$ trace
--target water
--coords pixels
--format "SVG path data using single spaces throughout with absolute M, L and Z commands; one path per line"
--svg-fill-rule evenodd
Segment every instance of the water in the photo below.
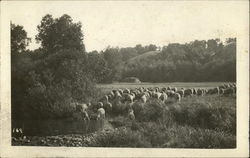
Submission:
M 25 136 L 50 136 L 54 135 L 73 134 L 85 134 L 94 132 L 101 129 L 103 125 L 101 121 L 99 119 L 98 121 L 94 120 L 87 121 L 59 120 L 14 120 L 16 121 L 12 121 L 12 128 L 22 128 Z

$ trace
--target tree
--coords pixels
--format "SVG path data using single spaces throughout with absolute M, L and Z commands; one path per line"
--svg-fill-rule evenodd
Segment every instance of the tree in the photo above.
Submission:
M 116 80 L 116 81 L 120 79 L 121 75 L 121 69 L 122 57 L 120 53 L 119 52 L 119 48 L 112 48 L 108 47 L 103 53 L 103 56 L 105 60 L 107 63 L 108 67 L 111 71 L 110 75 L 106 78 L 107 83 L 108 82 Z
M 37 26 L 38 32 L 39 32 L 37 36 L 36 37 L 37 42 L 41 42 L 42 48 L 46 50 L 46 51 L 50 53 L 54 53 L 62 49 L 76 49 L 74 50 L 85 52 L 85 47 L 83 43 L 83 33 L 81 32 L 82 24 L 79 22 L 74 24 L 72 19 L 69 15 L 65 14 L 59 18 L 53 19 L 52 15 L 46 14 L 42 19 L 41 24 Z
M 11 23 L 11 53 L 20 53 L 26 51 L 26 47 L 28 46 L 31 41 L 31 39 L 27 37 L 27 33 L 24 29 L 23 26 L 17 25 Z

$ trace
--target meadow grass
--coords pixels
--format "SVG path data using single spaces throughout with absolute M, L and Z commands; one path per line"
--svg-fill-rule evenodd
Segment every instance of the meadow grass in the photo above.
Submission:
M 236 96 L 204 95 L 206 96 L 195 96 L 182 98 L 181 102 L 176 102 L 170 99 L 164 103 L 159 100 L 151 98 L 144 104 L 137 100 L 132 106 L 135 116 L 135 120 L 129 120 L 127 116 L 127 108 L 129 103 L 113 103 L 113 109 L 112 114 L 107 114 L 107 118 L 106 118 L 110 128 L 95 132 L 88 135 L 79 136 L 78 141 L 71 142 L 76 135 L 70 136 L 65 141 L 60 138 L 66 136 L 59 136 L 61 144 L 59 146 L 77 146 L 102 147 L 142 147 L 147 148 L 151 147 L 158 148 L 236 148 Z M 44 139 L 43 137 L 36 139 L 39 145 L 53 146 L 50 140 L 41 143 L 40 139 Z M 204 85 L 198 85 L 201 86 L 213 86 L 205 82 Z M 30 145 L 34 145 L 36 142 L 31 141 Z M 57 147 L 59 143 L 54 143 Z M 99 96 L 102 96 L 101 91 Z M 148 85 L 152 87 L 155 85 Z M 116 88 L 122 88 L 117 86 Z M 185 85 L 180 86 L 185 87 Z
M 102 135 L 96 136 L 94 143 L 90 146 L 129 147 L 146 147 L 169 148 L 236 148 L 236 97 L 234 96 L 225 97 L 216 95 L 206 95 L 208 96 L 196 97 L 197 96 L 184 98 L 180 103 L 176 103 L 170 102 L 164 103 L 156 99 L 151 99 L 142 107 L 142 103 L 138 102 L 134 103 L 133 107 L 135 112 L 136 120 L 128 122 L 125 115 L 119 114 L 113 120 L 117 117 L 120 122 L 126 122 L 121 130 L 120 127 L 114 131 L 110 131 L 107 135 Z

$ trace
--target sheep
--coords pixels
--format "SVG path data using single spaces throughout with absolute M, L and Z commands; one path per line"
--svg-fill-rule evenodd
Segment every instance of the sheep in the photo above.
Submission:
M 213 94 L 219 94 L 219 87 L 217 87 L 213 89 Z
M 158 87 L 156 87 L 157 92 L 160 92 L 160 88 Z
M 197 95 L 199 96 L 203 96 L 204 94 L 204 93 L 202 89 L 197 89 Z
M 153 95 L 154 98 L 160 99 L 161 93 L 159 92 L 154 92 Z
M 171 90 L 167 90 L 166 94 L 170 97 L 173 97 L 175 92 Z
M 105 110 L 103 108 L 103 103 L 102 102 L 98 102 L 98 106 L 97 115 L 97 120 L 102 119 L 102 120 L 105 119 Z
M 193 88 L 193 95 L 197 95 L 197 89 L 195 88 Z
M 174 93 L 174 97 L 179 103 L 181 101 L 181 97 L 179 93 Z
M 160 98 L 161 101 L 164 102 L 166 101 L 168 97 L 166 93 L 164 92 L 162 92 Z
M 179 90 L 175 87 L 171 89 L 172 91 L 177 92 Z
M 219 94 L 223 95 L 225 90 L 224 88 L 220 88 L 219 90 Z
M 207 89 L 206 95 L 207 94 L 219 94 L 219 87 L 214 87 L 216 88 Z
M 118 89 L 118 91 L 121 95 L 122 94 L 124 93 L 122 89 Z
M 140 100 L 144 103 L 146 103 L 147 99 L 146 94 L 143 94 L 140 98 Z
M 130 93 L 130 91 L 127 87 L 123 92 L 124 93 Z
M 88 109 L 88 105 L 83 103 L 75 103 L 76 105 L 76 110 L 79 111 L 83 112 L 87 110 Z
M 135 117 L 133 109 L 130 108 L 128 111 L 128 118 L 131 120 L 135 120 Z
M 234 88 L 226 88 L 228 89 L 224 89 L 223 95 L 227 96 L 231 94 L 234 94 L 235 93 Z
M 192 96 L 193 94 L 193 89 L 185 89 L 184 92 L 184 97 L 188 96 Z
M 164 87 L 160 90 L 163 92 L 166 92 L 167 90 L 168 89 Z
M 178 90 L 176 93 L 180 94 L 181 97 L 184 97 L 184 90 Z
M 104 109 L 107 113 L 111 113 L 112 111 L 112 105 L 108 100 L 104 105 Z
M 122 96 L 120 92 L 119 91 L 115 91 L 115 98 L 122 98 Z
M 123 101 L 127 102 L 125 101 L 132 102 L 133 102 L 134 98 L 135 98 L 135 94 L 134 93 L 130 94 L 128 93 L 124 93 L 123 96 Z

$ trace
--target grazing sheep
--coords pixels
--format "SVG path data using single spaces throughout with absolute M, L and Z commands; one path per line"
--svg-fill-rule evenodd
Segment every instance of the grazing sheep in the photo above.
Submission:
M 143 103 L 146 103 L 147 99 L 146 94 L 143 94 L 140 99 Z
M 212 94 L 210 95 L 215 94 L 219 94 L 219 87 L 215 87 L 215 88 L 208 89 L 206 93 L 207 94 Z
M 131 120 L 135 120 L 135 117 L 133 109 L 129 109 L 128 112 L 128 118 Z
M 180 94 L 181 97 L 184 97 L 184 90 L 178 90 L 176 93 Z
M 127 87 L 123 92 L 124 93 L 130 93 L 130 91 Z
M 109 95 L 104 95 L 100 100 L 100 102 L 104 101 L 107 102 L 109 97 L 107 96 Z
M 112 105 L 109 101 L 105 103 L 104 106 L 104 110 L 108 113 L 110 114 L 112 111 Z
M 173 97 L 175 93 L 175 92 L 171 90 L 167 90 L 166 94 L 170 97 Z
M 193 95 L 193 89 L 185 89 L 184 92 L 184 97 L 191 96 Z
M 85 120 L 89 121 L 90 119 L 89 115 L 88 115 L 87 111 L 83 111 L 84 120 Z
M 162 92 L 160 98 L 161 101 L 164 102 L 166 101 L 168 97 L 166 93 L 164 92 Z
M 234 88 L 226 88 L 228 89 L 224 89 L 223 95 L 226 96 L 231 95 L 229 94 L 234 94 L 235 93 Z
M 113 97 L 110 93 L 108 96 L 108 100 L 112 100 L 114 97 L 114 95 Z
M 120 92 L 119 91 L 115 91 L 115 98 L 122 98 L 122 96 Z
M 167 90 L 168 89 L 164 87 L 160 90 L 163 92 L 166 92 Z
M 176 100 L 176 101 L 180 102 L 181 101 L 181 97 L 179 93 L 174 93 L 174 97 Z
M 218 94 L 219 96 L 219 87 L 215 87 L 213 90 L 213 94 Z
M 224 88 L 220 88 L 219 90 L 219 94 L 223 95 L 225 90 Z
M 102 107 L 103 109 L 103 102 L 98 102 L 97 104 L 98 108 Z
M 171 89 L 172 91 L 177 92 L 179 90 L 175 87 Z
M 155 87 L 154 90 L 155 88 L 155 92 L 159 92 L 160 88 L 159 90 L 159 87 Z
M 199 96 L 203 96 L 204 95 L 204 91 L 201 89 L 197 89 L 197 95 Z
M 161 93 L 159 92 L 154 92 L 153 95 L 154 98 L 159 99 L 160 99 Z
M 122 89 L 118 89 L 118 92 L 122 95 L 124 93 Z
M 110 95 L 114 97 L 115 95 L 116 94 L 112 91 L 110 91 L 109 94 Z
M 131 94 L 127 93 L 123 93 L 123 101 L 126 101 L 124 102 L 128 101 L 129 102 L 133 102 L 133 101 L 135 97 L 134 93 Z
M 83 112 L 87 110 L 88 108 L 87 104 L 81 103 L 83 104 L 79 103 L 76 103 L 76 110 L 79 111 Z
M 103 103 L 102 102 L 98 102 L 98 107 L 99 107 L 97 111 L 97 120 L 102 119 L 102 120 L 105 119 L 105 110 L 103 108 Z
M 193 95 L 197 95 L 197 89 L 195 88 L 193 88 Z

